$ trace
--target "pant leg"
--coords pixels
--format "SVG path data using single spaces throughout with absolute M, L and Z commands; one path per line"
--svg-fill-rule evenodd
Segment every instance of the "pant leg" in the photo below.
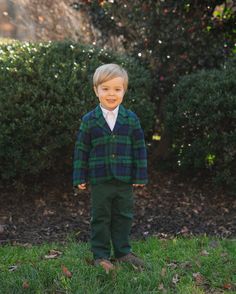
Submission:
M 111 235 L 114 252 L 115 257 L 119 258 L 131 252 L 131 247 L 129 239 L 133 218 L 133 191 L 132 186 L 133 185 L 117 181 L 116 195 L 113 199 L 112 206 Z
M 91 249 L 93 253 L 94 259 L 103 258 L 107 259 L 110 258 L 111 250 L 111 232 L 110 234 L 111 228 L 111 213 L 112 193 L 111 186 L 107 183 L 103 183 L 101 184 L 91 185 L 92 214 L 91 227 Z

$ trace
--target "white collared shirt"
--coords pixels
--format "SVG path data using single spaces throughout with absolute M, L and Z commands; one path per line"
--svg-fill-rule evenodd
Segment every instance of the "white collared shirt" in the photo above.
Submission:
M 102 107 L 100 103 L 100 106 L 102 110 L 103 115 L 105 119 L 111 130 L 112 132 L 113 130 L 117 119 L 119 108 L 119 104 L 114 110 L 110 111 Z

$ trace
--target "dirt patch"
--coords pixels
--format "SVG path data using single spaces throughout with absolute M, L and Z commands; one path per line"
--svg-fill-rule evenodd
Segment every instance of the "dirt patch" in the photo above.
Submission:
M 179 235 L 192 235 L 205 234 L 223 237 L 236 237 L 236 198 L 221 191 L 214 191 L 214 187 L 206 181 L 202 182 L 198 179 L 182 177 L 172 172 L 151 172 L 149 184 L 144 188 L 135 188 L 135 219 L 133 224 L 131 237 L 137 239 L 145 238 L 151 235 L 157 235 L 163 237 L 167 237 Z M 90 202 L 89 191 L 77 192 L 72 189 L 71 180 L 71 174 L 61 176 L 47 177 L 38 185 L 38 192 L 27 187 L 26 191 L 17 192 L 1 187 L 0 192 L 0 243 L 41 243 L 45 241 L 65 241 L 70 235 L 81 241 L 89 241 L 90 229 Z

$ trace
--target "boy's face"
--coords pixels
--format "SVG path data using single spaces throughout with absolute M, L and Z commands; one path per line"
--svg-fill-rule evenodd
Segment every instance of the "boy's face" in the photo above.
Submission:
M 112 79 L 100 84 L 96 87 L 94 87 L 94 90 L 102 106 L 103 107 L 108 110 L 114 110 L 118 105 L 122 103 L 125 92 L 124 85 L 124 81 L 122 77 L 117 77 L 113 79 Z

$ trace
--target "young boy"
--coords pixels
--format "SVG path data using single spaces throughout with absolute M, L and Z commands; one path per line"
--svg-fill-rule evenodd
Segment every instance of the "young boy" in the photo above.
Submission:
M 139 120 L 135 113 L 127 109 L 121 104 L 128 85 L 128 76 L 126 71 L 118 65 L 114 64 L 106 64 L 97 68 L 93 78 L 94 90 L 100 102 L 98 106 L 90 112 L 83 116 L 75 145 L 74 162 L 73 185 L 82 190 L 87 189 L 87 183 L 90 182 L 92 205 L 91 236 L 91 248 L 93 253 L 95 265 L 105 265 L 106 268 L 112 269 L 114 265 L 110 262 L 111 246 L 112 242 L 115 257 L 118 262 L 128 262 L 136 266 L 144 267 L 144 262 L 132 253 L 129 238 L 133 216 L 133 201 L 132 186 L 144 186 L 147 182 L 147 158 L 144 137 Z

